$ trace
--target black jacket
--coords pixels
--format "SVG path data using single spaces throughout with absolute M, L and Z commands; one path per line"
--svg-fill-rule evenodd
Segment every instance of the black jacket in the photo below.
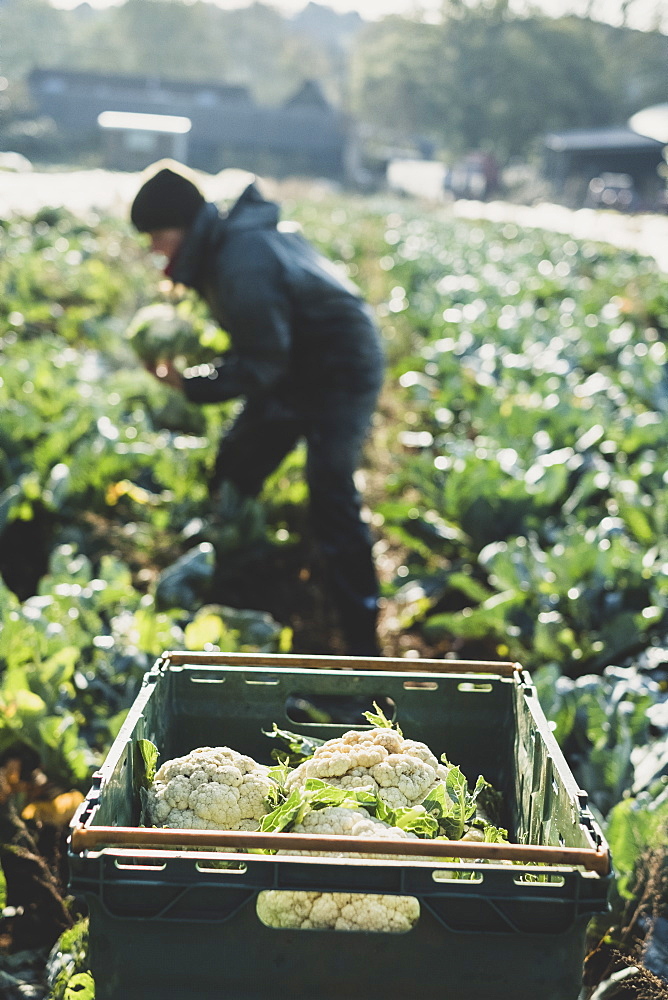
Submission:
M 231 347 L 220 364 L 202 376 L 197 369 L 186 372 L 185 389 L 187 397 L 196 402 L 217 402 L 239 396 L 275 395 L 293 404 L 313 402 L 327 389 L 357 392 L 377 388 L 382 381 L 383 355 L 380 338 L 370 310 L 355 287 L 298 233 L 278 228 L 278 205 L 264 199 L 252 183 L 225 217 L 212 202 L 203 204 L 168 272 L 172 280 L 195 289 L 206 301 L 214 318 L 229 335 Z

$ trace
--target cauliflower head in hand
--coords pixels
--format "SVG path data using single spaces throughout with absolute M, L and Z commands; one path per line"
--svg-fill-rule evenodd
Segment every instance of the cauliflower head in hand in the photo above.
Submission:
M 276 786 L 265 766 L 227 747 L 201 747 L 183 756 L 165 762 L 157 771 L 147 798 L 147 819 L 153 826 L 183 829 L 258 830 L 261 818 L 272 808 L 266 800 Z
M 421 803 L 430 791 L 447 778 L 448 768 L 440 763 L 424 743 L 406 739 L 397 731 L 387 728 L 379 728 L 368 731 L 349 731 L 342 736 L 328 741 L 316 749 L 312 757 L 305 761 L 292 771 L 286 781 L 286 789 L 290 791 L 303 786 L 307 779 L 316 778 L 337 787 L 363 789 L 375 794 L 390 808 L 412 807 Z

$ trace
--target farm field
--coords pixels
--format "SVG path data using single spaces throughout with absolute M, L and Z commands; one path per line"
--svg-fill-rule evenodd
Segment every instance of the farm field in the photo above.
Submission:
M 277 186 L 284 212 L 364 289 L 382 324 L 388 359 L 387 381 L 361 475 L 383 588 L 382 641 L 386 655 L 518 660 L 530 671 L 558 740 L 607 833 L 617 874 L 609 917 L 591 926 L 586 997 L 613 974 L 626 975 L 614 996 L 666 997 L 668 971 L 660 940 L 667 927 L 668 721 L 668 456 L 664 442 L 668 405 L 668 276 L 657 234 L 665 220 L 583 215 L 552 211 L 552 224 L 515 206 L 422 203 L 385 194 L 364 198 L 295 183 Z M 66 209 L 19 201 L 0 227 L 0 724 L 0 769 L 18 743 L 34 754 L 53 793 L 50 815 L 29 808 L 26 817 L 55 892 L 63 883 L 52 841 L 111 744 L 147 670 L 164 649 L 335 652 L 340 646 L 309 537 L 299 452 L 271 478 L 258 504 L 225 496 L 215 508 L 204 489 L 218 434 L 237 404 L 193 409 L 141 369 L 128 337 L 140 309 L 143 322 L 168 317 L 199 336 L 204 359 L 224 350 L 225 341 L 192 298 L 167 289 L 119 212 L 134 188 L 105 184 L 104 196 L 83 198 Z M 33 997 L 44 998 L 43 957 L 68 919 L 66 906 L 30 923 L 13 912 L 22 902 L 8 894 L 0 932 L 0 973 L 18 998 L 34 955 Z M 0 785 L 0 850 L 5 870 L 16 810 L 24 801 Z M 244 176 L 220 177 L 213 198 L 238 192 Z

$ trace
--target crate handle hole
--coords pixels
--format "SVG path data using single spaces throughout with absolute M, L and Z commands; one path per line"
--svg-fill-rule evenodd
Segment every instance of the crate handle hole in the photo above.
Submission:
M 322 931 L 334 931 L 338 933 L 355 933 L 406 934 L 414 928 L 420 917 L 420 903 L 416 897 L 390 894 L 345 893 L 345 901 L 337 902 L 342 893 L 328 891 L 320 893 L 292 891 L 288 894 L 283 890 L 264 890 L 257 896 L 256 913 L 259 920 L 264 926 L 277 930 Z M 374 927 L 364 926 L 364 903 L 375 909 L 375 918 L 379 923 Z M 383 907 L 387 910 L 386 919 L 380 911 Z M 281 897 L 286 895 L 288 899 L 283 905 Z M 302 926 L 307 921 L 309 926 Z
M 190 676 L 190 682 L 194 684 L 224 684 L 226 679 L 224 676 L 218 676 L 210 675 L 208 676 Z
M 430 690 L 430 691 L 438 690 L 438 683 L 437 681 L 405 680 L 403 684 L 404 689 Z
M 259 675 L 245 676 L 244 680 L 247 685 L 254 685 L 275 686 L 279 685 L 280 681 L 276 675 L 268 674 L 261 674 Z
M 389 720 L 393 721 L 396 716 L 396 704 L 390 697 L 379 695 L 315 694 L 311 693 L 294 692 L 286 699 L 285 710 L 288 720 L 306 725 L 341 725 L 370 727 L 364 712 L 375 712 L 374 702 Z
M 488 682 L 475 682 L 465 681 L 459 683 L 457 688 L 459 692 L 472 693 L 490 693 L 493 689 L 493 685 Z

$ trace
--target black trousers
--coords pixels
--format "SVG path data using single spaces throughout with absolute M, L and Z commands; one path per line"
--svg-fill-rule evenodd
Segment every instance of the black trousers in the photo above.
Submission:
M 212 481 L 213 488 L 229 480 L 242 495 L 254 496 L 259 493 L 265 480 L 303 437 L 307 446 L 306 474 L 309 491 L 309 511 L 315 539 L 325 560 L 331 595 L 338 610 L 348 655 L 378 656 L 376 629 L 378 606 L 378 583 L 372 556 L 372 542 L 368 528 L 360 516 L 361 498 L 354 484 L 354 472 L 359 466 L 362 448 L 376 404 L 379 388 L 364 391 L 326 390 L 315 401 L 296 407 L 274 397 L 249 401 L 220 443 Z

